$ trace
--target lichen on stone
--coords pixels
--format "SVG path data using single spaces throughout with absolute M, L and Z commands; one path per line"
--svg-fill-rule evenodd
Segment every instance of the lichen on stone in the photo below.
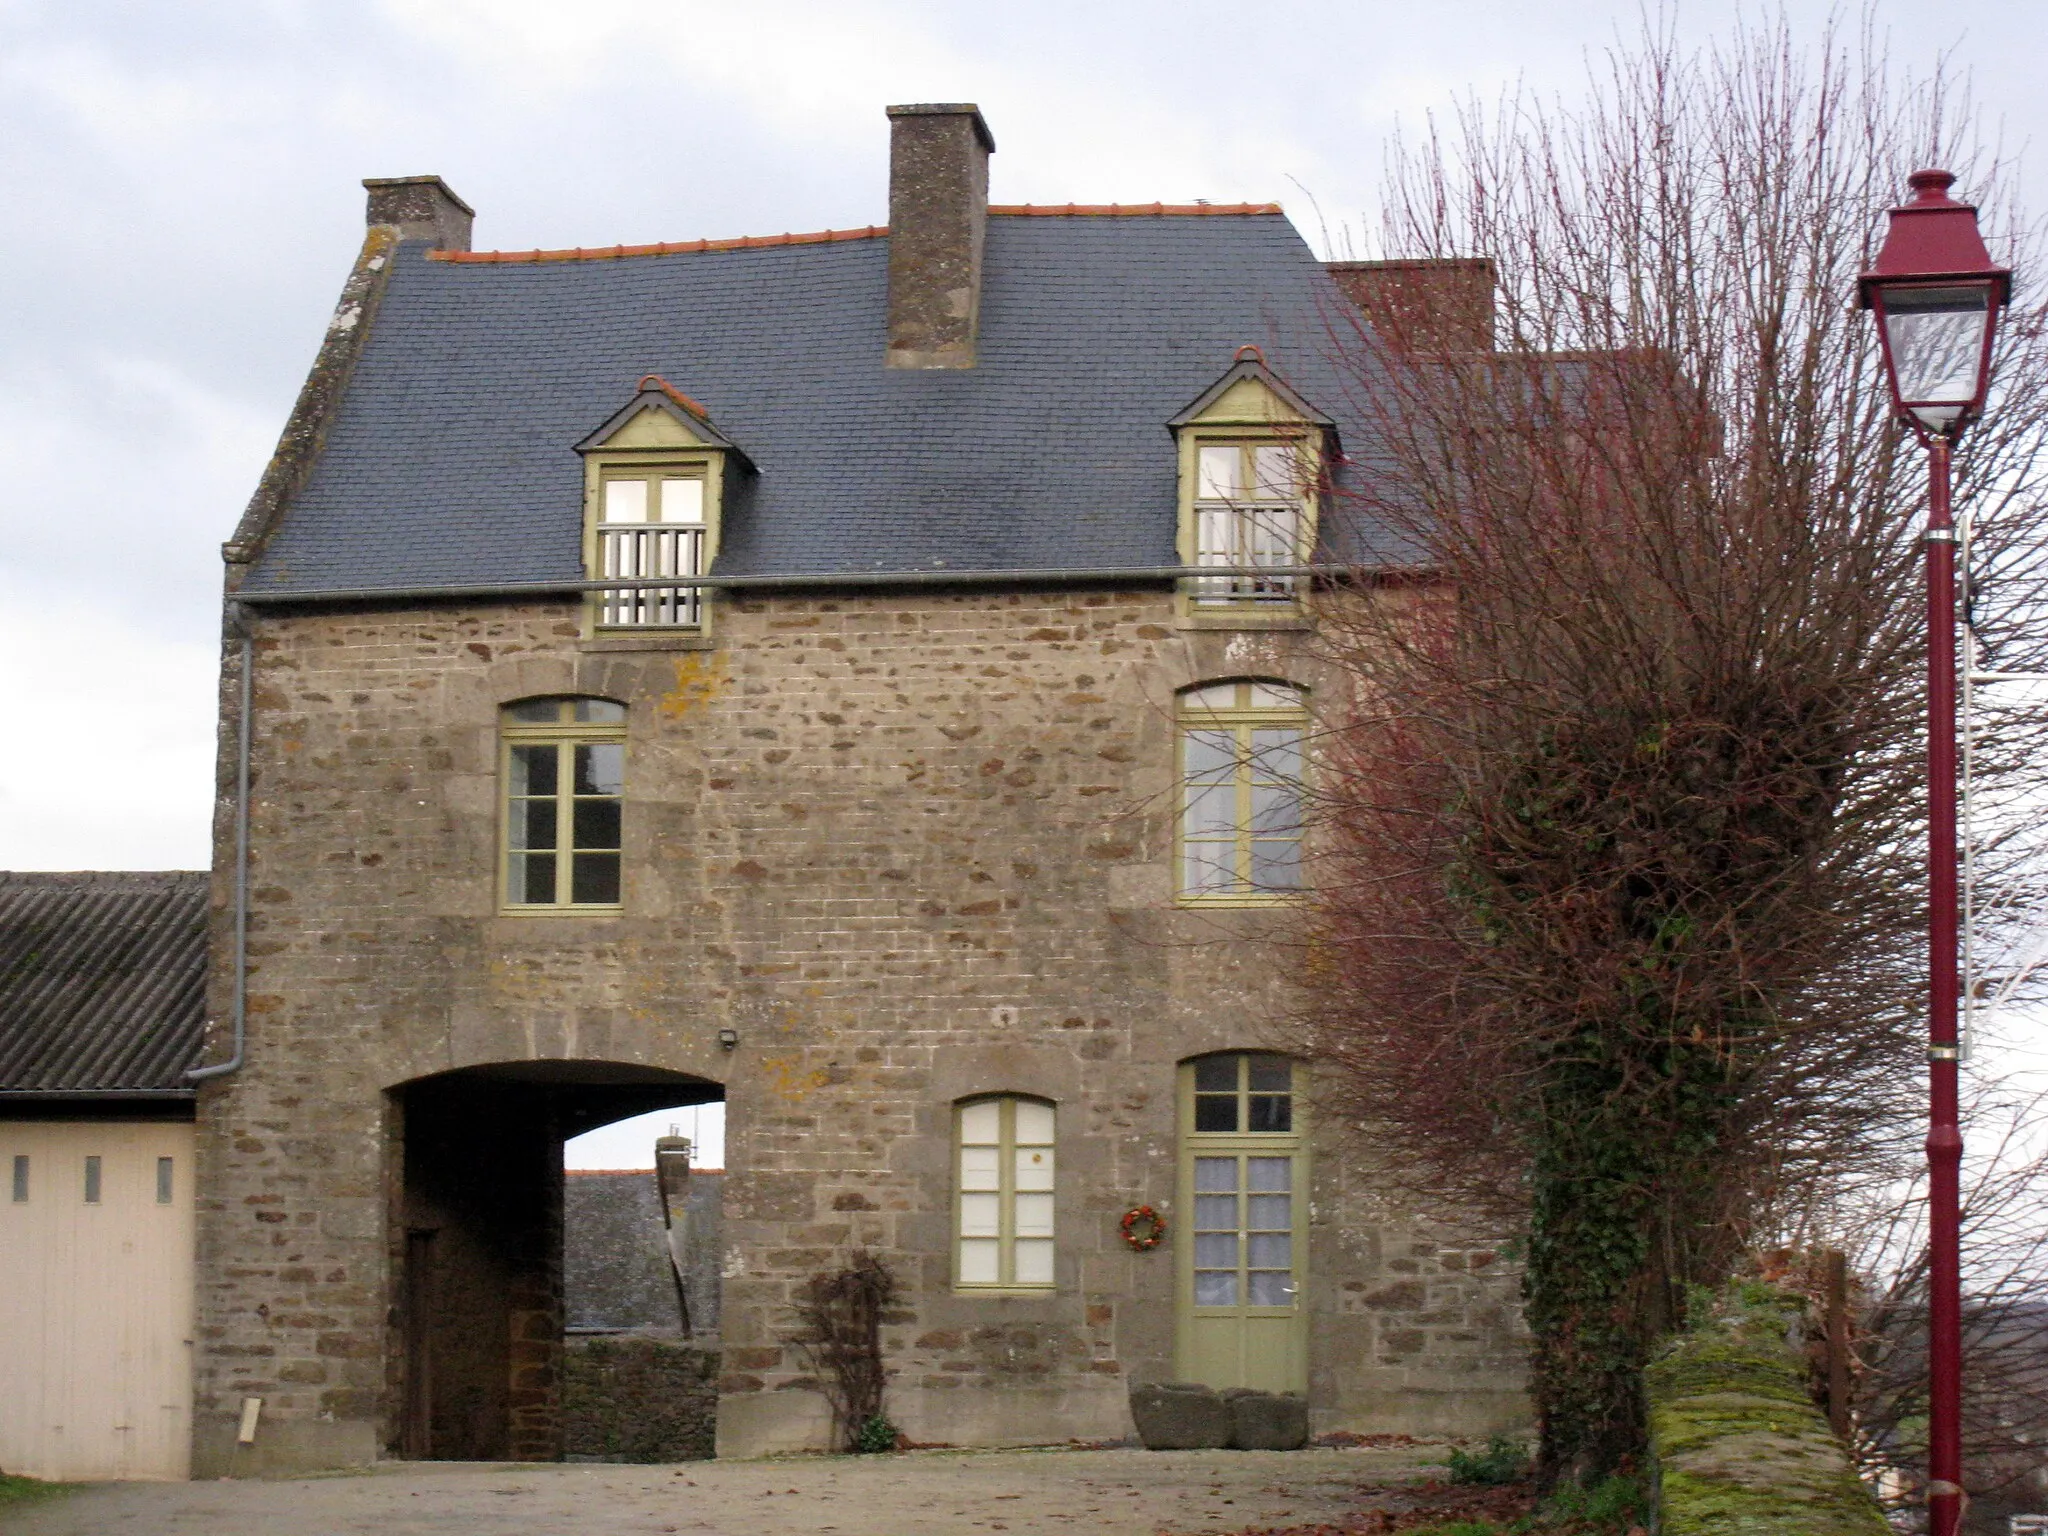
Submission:
M 1658 1477 L 1659 1526 L 1665 1536 L 1885 1536 L 1889 1529 L 1842 1447 L 1806 1390 L 1806 1361 L 1796 1345 L 1800 1302 L 1748 1288 L 1725 1299 L 1713 1316 L 1672 1343 L 1646 1370 L 1652 1449 Z

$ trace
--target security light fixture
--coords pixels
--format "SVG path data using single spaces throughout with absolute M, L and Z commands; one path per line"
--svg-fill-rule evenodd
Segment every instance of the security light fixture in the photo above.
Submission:
M 739 1037 L 737 1031 L 731 1028 L 723 1028 L 718 1031 L 718 1043 L 723 1050 L 730 1051 L 735 1050 L 739 1042 Z

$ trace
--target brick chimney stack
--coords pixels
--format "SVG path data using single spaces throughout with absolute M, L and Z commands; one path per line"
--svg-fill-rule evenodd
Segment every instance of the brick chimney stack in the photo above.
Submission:
M 437 250 L 470 251 L 474 211 L 437 175 L 404 177 L 365 179 L 363 183 L 368 192 L 366 224 L 396 226 L 401 242 L 424 241 Z
M 975 367 L 983 253 L 987 215 L 988 158 L 996 146 L 978 108 L 971 104 L 890 105 L 891 139 L 887 367 L 909 369 L 962 369 Z
M 1332 262 L 1325 264 L 1342 291 L 1389 340 L 1412 349 L 1427 351 L 1492 351 L 1494 344 L 1496 269 L 1488 258 L 1442 258 L 1401 260 Z

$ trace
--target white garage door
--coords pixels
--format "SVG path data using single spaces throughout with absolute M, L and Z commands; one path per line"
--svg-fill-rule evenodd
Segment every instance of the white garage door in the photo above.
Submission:
M 0 1122 L 0 1383 L 0 1468 L 52 1480 L 183 1479 L 189 1472 L 193 1305 L 193 1126 L 179 1123 Z

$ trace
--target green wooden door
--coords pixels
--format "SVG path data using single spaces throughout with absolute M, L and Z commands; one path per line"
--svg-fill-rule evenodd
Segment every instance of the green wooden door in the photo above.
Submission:
M 1180 1190 L 1177 1254 L 1176 1375 L 1220 1388 L 1240 1385 L 1272 1391 L 1306 1390 L 1306 1313 L 1302 1304 L 1307 1221 L 1307 1164 L 1293 1092 L 1293 1064 L 1284 1057 L 1253 1053 L 1232 1053 L 1198 1059 L 1182 1066 Z

